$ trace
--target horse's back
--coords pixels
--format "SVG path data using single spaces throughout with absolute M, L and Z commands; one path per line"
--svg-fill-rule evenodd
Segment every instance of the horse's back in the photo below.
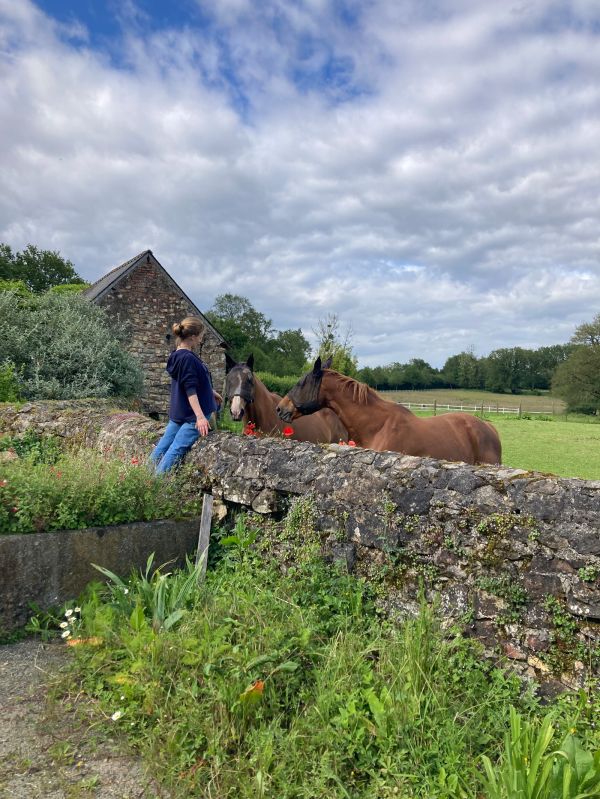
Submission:
M 472 458 L 469 462 L 476 464 L 501 464 L 501 444 L 499 435 L 495 427 L 489 422 L 467 413 L 449 413 L 434 418 L 445 420 L 454 426 L 465 431 L 472 451 Z

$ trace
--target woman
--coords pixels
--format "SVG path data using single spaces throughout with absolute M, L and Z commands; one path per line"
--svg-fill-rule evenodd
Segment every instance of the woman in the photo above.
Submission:
M 206 436 L 209 431 L 209 418 L 217 409 L 220 396 L 213 391 L 210 374 L 205 364 L 193 350 L 203 339 L 203 325 L 201 319 L 194 317 L 188 317 L 173 325 L 172 329 L 176 337 L 177 347 L 169 356 L 166 369 L 171 377 L 171 387 L 169 421 L 164 433 L 150 457 L 151 463 L 155 464 L 157 473 L 167 472 L 180 461 L 200 436 Z

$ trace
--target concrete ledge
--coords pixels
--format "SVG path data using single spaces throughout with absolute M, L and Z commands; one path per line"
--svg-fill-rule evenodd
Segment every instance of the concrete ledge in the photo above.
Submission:
M 34 602 L 44 609 L 77 597 L 90 581 L 105 579 L 90 563 L 95 563 L 111 570 L 120 576 L 127 576 L 132 570 L 145 567 L 148 556 L 154 552 L 157 566 L 169 561 L 179 566 L 183 565 L 186 553 L 195 553 L 199 528 L 199 518 L 180 521 L 166 520 L 38 534 L 0 536 L 0 628 L 9 631 L 26 623 L 31 615 L 29 603 Z

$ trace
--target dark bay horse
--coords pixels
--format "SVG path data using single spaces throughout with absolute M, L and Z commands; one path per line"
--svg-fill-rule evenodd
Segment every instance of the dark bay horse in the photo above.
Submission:
M 408 454 L 452 461 L 461 461 L 471 464 L 482 463 L 497 464 L 501 463 L 501 443 L 497 432 L 491 424 L 469 414 L 461 413 L 450 413 L 434 417 L 420 418 L 401 405 L 383 399 L 371 388 L 328 368 L 331 358 L 322 366 L 318 357 L 312 371 L 302 377 L 277 406 L 277 412 L 282 421 L 295 422 L 304 414 L 310 414 L 324 407 L 331 408 L 339 417 L 353 440 L 360 446 L 380 451 L 390 450 Z
M 267 435 L 281 434 L 286 425 L 277 415 L 276 408 L 281 396 L 270 391 L 253 372 L 253 358 L 251 354 L 245 363 L 237 363 L 226 354 L 227 367 L 226 388 L 226 397 L 230 402 L 231 417 L 238 422 L 243 418 L 246 423 L 250 422 L 254 424 L 256 429 Z M 326 408 L 310 417 L 303 417 L 294 422 L 292 439 L 317 443 L 336 443 L 349 440 L 347 431 L 333 411 Z

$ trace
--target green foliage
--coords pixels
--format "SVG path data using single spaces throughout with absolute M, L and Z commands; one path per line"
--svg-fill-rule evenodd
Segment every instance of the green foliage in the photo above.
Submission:
M 310 557 L 282 574 L 277 563 L 259 559 L 255 529 L 239 516 L 228 546 L 234 556 L 221 559 L 203 586 L 196 586 L 191 563 L 181 574 L 141 575 L 122 581 L 114 574 L 108 587 L 96 589 L 82 600 L 79 633 L 91 642 L 77 647 L 75 690 L 84 690 L 145 755 L 170 796 L 181 797 L 217 795 L 247 798 L 259 796 L 372 799 L 399 796 L 414 799 L 474 799 L 481 795 L 478 767 L 483 755 L 493 764 L 498 760 L 511 704 L 521 713 L 537 715 L 537 705 L 515 677 L 507 676 L 482 658 L 478 645 L 442 631 L 433 611 L 423 604 L 419 616 L 398 629 L 381 622 L 366 583 Z M 306 520 L 309 510 L 294 506 L 278 532 L 288 538 L 318 538 Z M 564 735 L 573 713 L 557 714 L 556 733 Z M 159 599 L 158 592 L 182 598 L 175 606 Z M 170 626 L 164 622 L 176 608 L 183 611 Z
M 566 402 L 569 410 L 574 412 L 596 414 L 600 412 L 600 343 L 586 345 L 578 345 L 567 360 L 559 366 L 554 376 L 552 384 L 553 391 Z
M 0 363 L 0 402 L 14 402 L 21 399 L 20 386 L 20 373 L 13 361 L 9 357 Z
M 76 294 L 80 293 L 89 287 L 91 284 L 82 282 L 80 283 L 73 283 L 61 285 L 52 286 L 49 291 L 54 294 Z
M 62 443 L 60 437 L 49 435 L 43 435 L 32 429 L 30 429 L 19 435 L 0 435 L 0 453 L 11 450 L 20 458 L 27 458 L 29 463 L 54 465 L 62 454 Z
M 25 283 L 21 280 L 0 280 L 0 292 L 10 292 L 19 298 L 24 298 L 30 296 L 31 294 Z
M 486 799 L 559 799 L 581 799 L 600 796 L 600 750 L 593 754 L 585 750 L 573 732 L 568 732 L 557 749 L 551 752 L 550 748 L 556 734 L 553 724 L 553 712 L 548 713 L 541 722 L 524 720 L 515 709 L 510 708 L 510 731 L 506 733 L 504 751 L 499 767 L 494 767 L 487 755 L 482 756 L 485 772 Z
M 300 329 L 279 331 L 273 329 L 271 320 L 255 309 L 247 298 L 232 294 L 224 294 L 217 297 L 213 306 L 206 314 L 207 318 L 219 331 L 231 346 L 232 356 L 237 361 L 245 360 L 251 352 L 254 356 L 256 369 L 266 371 L 278 375 L 301 372 L 309 351 L 309 345 Z
M 257 377 L 264 383 L 268 390 L 283 396 L 294 386 L 298 379 L 297 375 L 293 376 L 287 375 L 276 375 L 269 372 L 257 372 Z
M 73 264 L 64 258 L 56 251 L 40 250 L 30 243 L 23 251 L 14 253 L 9 245 L 0 244 L 0 279 L 11 281 L 22 281 L 30 292 L 42 293 L 54 286 L 68 284 L 84 283 L 75 270 Z
M 0 534 L 28 533 L 109 525 L 162 518 L 195 515 L 199 513 L 199 500 L 195 494 L 190 493 L 180 472 L 177 477 L 156 475 L 134 458 L 129 462 L 105 458 L 91 451 L 82 451 L 76 455 L 66 454 L 55 460 L 52 466 L 43 461 L 43 456 L 33 455 L 3 464 L 0 485 Z
M 14 293 L 0 292 L 0 364 L 10 360 L 18 372 L 22 395 L 29 399 L 100 397 L 117 395 L 134 397 L 140 393 L 142 384 L 142 372 L 139 363 L 121 347 L 118 335 L 124 335 L 124 331 L 115 331 L 104 310 L 76 294 L 70 293 L 63 295 L 49 292 L 20 300 Z
M 315 352 L 315 359 L 320 356 L 323 362 L 328 358 L 332 358 L 331 368 L 343 374 L 356 378 L 358 374 L 357 359 L 353 353 L 351 343 L 352 334 L 349 327 L 344 334 L 341 330 L 340 318 L 335 314 L 329 314 L 326 319 L 320 319 L 314 332 L 317 339 L 317 344 Z M 312 370 L 313 363 L 307 363 L 302 371 Z
M 154 567 L 154 553 L 148 557 L 145 571 L 133 574 L 126 582 L 109 570 L 93 563 L 95 568 L 111 581 L 108 586 L 108 595 L 105 600 L 107 606 L 113 609 L 115 622 L 128 623 L 133 630 L 139 634 L 149 624 L 154 632 L 173 629 L 178 625 L 189 608 L 193 606 L 197 593 L 197 587 L 203 563 L 196 565 L 186 558 L 186 569 L 173 572 L 164 572 L 164 566 Z

